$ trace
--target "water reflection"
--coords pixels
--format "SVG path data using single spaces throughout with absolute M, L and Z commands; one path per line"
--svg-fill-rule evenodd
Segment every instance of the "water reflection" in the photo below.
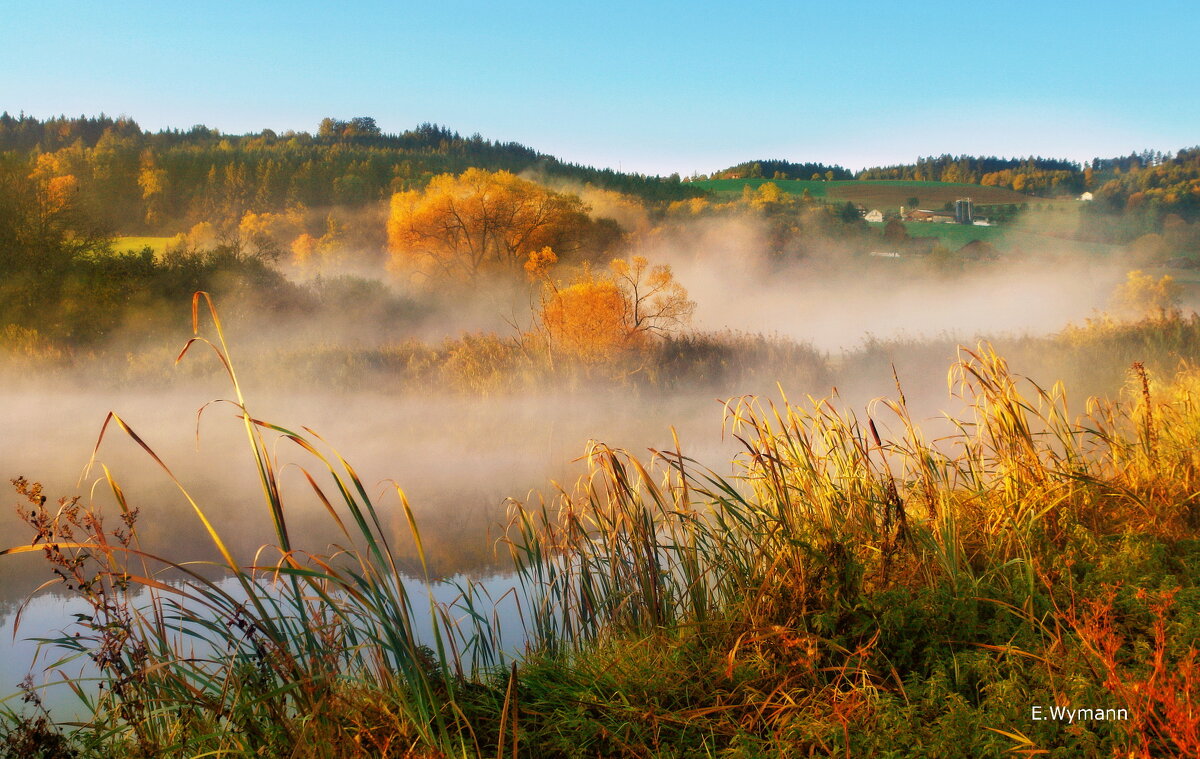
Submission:
M 636 450 L 672 447 L 671 424 L 678 425 L 683 440 L 708 441 L 711 449 L 685 448 L 691 454 L 717 462 L 726 454 L 720 441 L 721 408 L 710 393 L 643 400 L 612 395 L 596 400 L 567 397 L 476 399 L 409 399 L 370 394 L 330 397 L 315 395 L 272 396 L 250 408 L 256 416 L 299 431 L 302 424 L 320 432 L 357 470 L 380 509 L 386 529 L 414 578 L 421 575 L 409 529 L 390 479 L 403 486 L 419 524 L 432 578 L 481 579 L 496 599 L 512 586 L 507 549 L 497 544 L 503 532 L 504 498 L 547 489 L 551 480 L 570 483 L 584 470 L 577 460 L 591 437 Z M 95 479 L 78 482 L 106 412 L 114 409 L 158 453 L 205 511 L 237 559 L 248 564 L 262 545 L 276 541 L 242 427 L 229 404 L 210 405 L 200 420 L 199 448 L 196 444 L 196 410 L 208 400 L 201 392 L 92 394 L 77 391 L 9 393 L 0 410 L 0 424 L 12 432 L 0 440 L 0 471 L 6 479 L 20 475 L 43 482 L 47 496 L 82 494 L 115 521 L 119 512 L 105 482 Z M 118 430 L 110 429 L 99 454 L 139 513 L 137 528 L 143 550 L 178 561 L 217 561 L 219 557 L 187 500 L 148 456 Z M 14 641 L 15 610 L 25 597 L 51 576 L 38 554 L 0 558 L 0 695 L 12 691 L 30 668 L 35 646 L 22 639 L 54 636 L 69 623 L 78 602 L 45 594 L 27 606 Z M 272 447 L 281 465 L 281 480 L 291 532 L 298 547 L 322 553 L 344 541 L 304 478 L 303 466 L 325 486 L 318 462 L 286 440 Z M 0 512 L 0 545 L 28 544 L 32 533 L 14 511 Z M 501 631 L 507 646 L 520 647 L 519 622 L 501 614 Z M 435 598 L 447 603 L 457 591 L 452 581 L 433 585 Z M 414 593 L 424 593 L 423 582 L 415 580 Z
M 30 631 L 37 631 L 37 637 L 45 639 L 76 635 L 79 629 L 68 623 L 78 615 L 88 614 L 91 608 L 80 599 L 53 594 L 39 594 L 22 607 L 17 631 L 18 614 L 7 612 L 0 618 L 0 634 L 6 642 L 7 653 L 0 658 L 0 677 L 4 683 L 12 683 L 4 695 L 16 690 L 16 684 L 33 671 L 32 683 L 57 718 L 76 719 L 86 715 L 86 708 L 65 680 L 69 680 L 87 692 L 94 692 L 98 670 L 88 656 L 69 652 L 51 643 L 32 640 Z M 487 626 L 506 658 L 520 654 L 526 635 L 518 608 L 519 594 L 514 577 L 510 573 L 483 577 L 453 576 L 429 583 L 417 578 L 405 579 L 405 589 L 412 602 L 412 620 L 419 644 L 433 647 L 433 605 L 450 609 L 450 616 L 469 634 L 470 628 L 466 609 L 459 604 L 464 589 L 469 585 L 476 600 L 486 600 L 490 615 Z M 216 583 L 220 590 L 235 597 L 244 597 L 237 580 L 226 578 Z M 134 604 L 145 605 L 150 595 L 144 591 L 135 596 Z

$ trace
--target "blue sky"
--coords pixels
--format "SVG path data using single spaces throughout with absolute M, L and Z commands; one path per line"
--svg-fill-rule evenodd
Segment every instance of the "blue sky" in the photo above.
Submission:
M 918 155 L 949 153 L 1062 156 L 1079 160 L 1149 148 L 1166 150 L 1200 144 L 1200 59 L 1195 52 L 1200 2 L 830 2 L 653 3 L 313 2 L 15 2 L 3 0 L 0 31 L 0 109 L 37 115 L 127 114 L 149 129 L 205 124 L 228 132 L 314 130 L 321 117 L 374 116 L 385 131 L 400 131 L 427 120 L 494 139 L 514 140 L 571 161 L 652 173 L 708 171 L 753 158 L 830 161 L 851 167 L 913 161 Z

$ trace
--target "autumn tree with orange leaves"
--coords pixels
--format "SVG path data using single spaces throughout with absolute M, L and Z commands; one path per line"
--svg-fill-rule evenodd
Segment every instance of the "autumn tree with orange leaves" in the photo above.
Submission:
M 655 338 L 661 338 L 687 326 L 696 306 L 667 265 L 651 266 L 645 257 L 636 256 L 629 260 L 617 259 L 612 261 L 608 272 L 600 274 L 586 268 L 568 287 L 560 288 L 550 285 L 542 305 L 541 322 L 552 350 L 586 364 L 601 363 L 644 348 Z
M 559 255 L 579 250 L 590 228 L 585 206 L 578 197 L 552 191 L 506 171 L 492 172 L 472 167 L 458 176 L 447 174 L 434 177 L 425 189 L 397 193 L 392 197 L 387 229 L 392 269 L 414 271 L 434 279 L 474 282 L 488 272 L 519 273 L 532 254 L 549 248 Z

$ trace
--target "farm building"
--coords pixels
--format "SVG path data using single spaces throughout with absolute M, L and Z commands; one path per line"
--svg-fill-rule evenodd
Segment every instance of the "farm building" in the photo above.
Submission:
M 865 220 L 869 222 L 875 222 L 880 223 L 884 221 L 884 214 L 878 209 L 873 209 L 866 214 L 865 215 Z
M 906 214 L 905 221 L 948 223 L 955 223 L 955 216 L 951 212 L 917 209 Z

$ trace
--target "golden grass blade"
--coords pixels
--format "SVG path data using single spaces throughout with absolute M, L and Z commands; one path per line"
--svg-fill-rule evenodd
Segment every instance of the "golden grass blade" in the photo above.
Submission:
M 100 433 L 85 471 L 85 477 L 88 470 L 94 465 L 96 457 L 110 421 L 116 423 L 167 475 L 170 480 L 184 497 L 200 520 L 213 543 L 218 549 L 228 565 L 235 573 L 239 573 L 238 564 L 215 528 L 199 505 L 162 459 L 116 413 L 109 412 L 102 426 Z

